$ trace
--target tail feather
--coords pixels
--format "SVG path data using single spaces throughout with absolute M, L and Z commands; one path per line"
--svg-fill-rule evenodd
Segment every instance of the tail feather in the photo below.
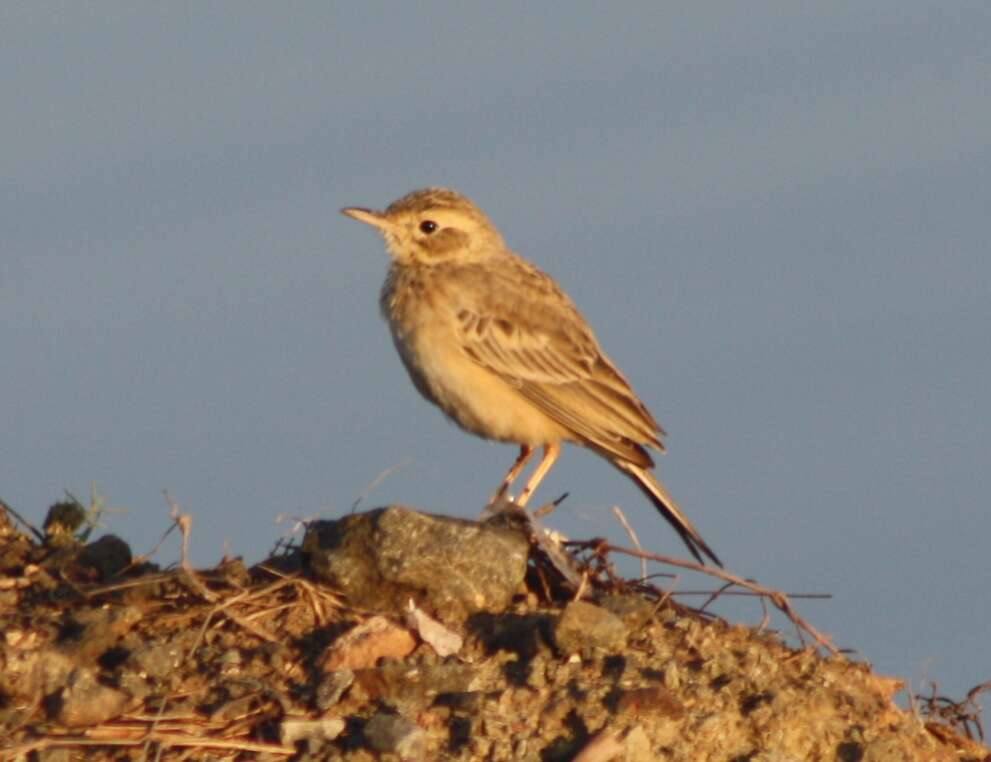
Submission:
M 666 520 L 672 525 L 693 555 L 704 566 L 706 562 L 702 556 L 702 552 L 719 566 L 724 566 L 717 555 L 713 552 L 664 486 L 649 469 L 624 461 L 612 460 L 614 465 L 629 476 L 647 496 Z

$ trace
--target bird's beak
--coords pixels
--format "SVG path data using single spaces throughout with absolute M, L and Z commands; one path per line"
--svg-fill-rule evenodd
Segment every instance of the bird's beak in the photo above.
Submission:
M 390 221 L 380 212 L 368 209 L 355 207 L 342 208 L 341 213 L 347 216 L 367 224 L 384 231 L 390 227 Z

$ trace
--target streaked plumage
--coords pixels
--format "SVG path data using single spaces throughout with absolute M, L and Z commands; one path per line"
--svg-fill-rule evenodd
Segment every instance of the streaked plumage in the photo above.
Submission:
M 569 441 L 592 449 L 633 479 L 680 535 L 696 558 L 720 562 L 651 470 L 654 464 L 645 446 L 663 451 L 662 430 L 619 370 L 605 355 L 592 331 L 571 300 L 547 274 L 509 250 L 494 225 L 471 201 L 450 189 L 430 188 L 405 195 L 381 212 L 353 207 L 342 212 L 381 230 L 393 262 L 380 296 L 381 309 L 390 326 L 395 344 L 416 388 L 463 428 L 482 437 L 521 444 L 521 453 L 496 495 L 506 492 L 537 446 L 544 446 L 545 456 L 516 501 L 523 506 L 558 456 L 560 442 Z

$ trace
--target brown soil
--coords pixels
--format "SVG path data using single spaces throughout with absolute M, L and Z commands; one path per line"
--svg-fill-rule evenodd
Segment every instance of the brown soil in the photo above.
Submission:
M 0 510 L 0 758 L 7 760 L 240 759 L 665 760 L 776 761 L 991 760 L 989 749 L 959 733 L 972 728 L 961 708 L 948 722 L 902 710 L 892 700 L 901 683 L 875 674 L 864 664 L 821 653 L 821 648 L 790 649 L 777 636 L 702 615 L 667 601 L 659 590 L 620 583 L 585 558 L 586 584 L 579 603 L 538 552 L 505 610 L 472 612 L 453 622 L 435 610 L 435 631 L 403 609 L 375 612 L 353 606 L 339 593 L 314 579 L 299 549 L 289 549 L 249 569 L 237 559 L 194 573 L 132 561 L 126 545 L 114 538 L 83 544 L 70 521 L 64 532 L 51 522 L 42 540 L 24 533 Z

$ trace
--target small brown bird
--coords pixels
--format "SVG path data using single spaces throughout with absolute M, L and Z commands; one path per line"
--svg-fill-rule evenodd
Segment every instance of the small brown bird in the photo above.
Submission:
M 650 469 L 655 465 L 645 446 L 663 451 L 662 430 L 616 366 L 606 356 L 579 310 L 551 277 L 511 251 L 487 216 L 466 197 L 442 187 L 414 191 L 379 211 L 354 207 L 342 209 L 343 214 L 379 229 L 393 261 L 380 295 L 380 305 L 402 360 L 418 391 L 464 429 L 483 438 L 520 444 L 520 452 L 493 499 L 505 495 L 539 445 L 544 455 L 515 502 L 523 507 L 560 454 L 561 442 L 569 441 L 592 449 L 630 477 L 676 530 L 700 564 L 702 553 L 721 566 L 721 562 Z

